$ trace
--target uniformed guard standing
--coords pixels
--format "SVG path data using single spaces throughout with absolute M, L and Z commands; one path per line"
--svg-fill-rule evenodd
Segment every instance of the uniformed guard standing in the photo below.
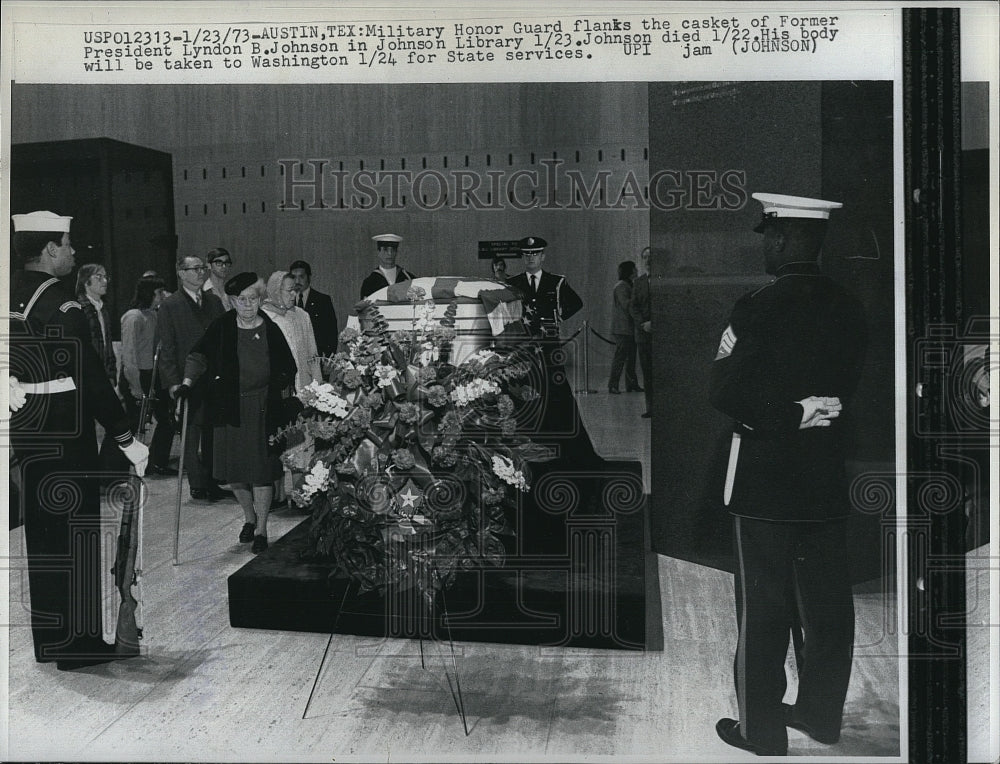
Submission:
M 774 281 L 736 302 L 712 367 L 710 393 L 712 405 L 736 420 L 723 498 L 734 518 L 736 567 L 735 592 L 739 638 L 733 667 L 740 719 L 720 719 L 715 730 L 726 743 L 761 755 L 784 755 L 787 751 L 786 725 L 803 731 L 822 744 L 838 741 L 852 663 L 854 614 L 845 530 L 850 507 L 845 469 L 845 421 L 862 367 L 867 335 L 861 304 L 819 269 L 817 261 L 831 210 L 843 206 L 835 202 L 770 194 L 752 194 L 764 206 L 763 219 L 754 231 L 762 233 L 767 272 L 775 276 Z M 800 624 L 805 642 L 798 657 L 798 694 L 794 706 L 781 704 L 786 688 L 784 665 L 791 632 Z
M 525 319 L 533 335 L 558 338 L 559 324 L 578 312 L 583 306 L 582 300 L 569 284 L 564 276 L 542 270 L 547 243 L 543 238 L 530 236 L 519 240 L 518 245 L 525 262 L 525 271 L 508 279 L 509 284 L 519 289 L 524 297 Z
M 361 287 L 360 294 L 362 299 L 389 285 L 416 278 L 414 274 L 396 264 L 400 244 L 404 240 L 400 236 L 393 234 L 382 234 L 371 237 L 376 242 L 378 263 L 374 271 L 365 278 Z
M 15 250 L 24 268 L 12 274 L 10 330 L 11 442 L 21 470 L 21 497 L 29 577 L 32 633 L 36 661 L 55 662 L 61 671 L 108 662 L 120 656 L 102 639 L 100 501 L 95 419 L 100 422 L 142 476 L 148 454 L 148 447 L 133 438 L 125 412 L 90 341 L 90 330 L 81 307 L 58 280 L 74 268 L 74 252 L 69 238 L 70 219 L 47 211 L 13 216 Z

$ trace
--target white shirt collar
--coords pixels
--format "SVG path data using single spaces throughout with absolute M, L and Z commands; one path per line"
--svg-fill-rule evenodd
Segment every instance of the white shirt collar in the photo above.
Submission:
M 87 297 L 93 305 L 97 308 L 98 312 L 102 311 L 103 305 L 103 301 L 99 298 L 95 298 L 88 294 Z
M 194 291 L 190 290 L 187 286 L 182 286 L 185 292 L 197 303 L 201 303 L 201 297 L 198 291 Z

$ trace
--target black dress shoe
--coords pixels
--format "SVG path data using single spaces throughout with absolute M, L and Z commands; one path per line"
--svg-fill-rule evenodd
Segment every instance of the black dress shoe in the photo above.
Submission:
M 637 386 L 631 386 L 633 387 L 628 387 L 626 388 L 626 392 L 645 392 L 643 387 Z
M 729 718 L 721 718 L 716 725 L 716 730 L 719 737 L 726 743 L 734 747 L 745 750 L 760 756 L 783 756 L 787 754 L 787 750 L 772 750 L 749 742 L 739 733 L 739 721 Z
M 231 491 L 222 489 L 217 486 L 214 486 L 206 489 L 207 497 L 209 501 L 216 501 L 230 499 L 235 500 L 235 494 Z
M 616 388 L 609 388 L 609 391 L 608 389 L 609 394 L 615 394 L 613 395 L 621 394 L 620 390 Z
M 151 464 L 147 466 L 146 475 L 153 476 L 171 476 L 176 477 L 178 474 L 178 470 L 170 467 Z
M 785 726 L 795 729 L 804 733 L 817 742 L 829 745 L 836 744 L 839 740 L 840 736 L 839 731 L 835 734 L 823 734 L 818 732 L 810 725 L 797 718 L 794 706 L 783 703 L 782 708 Z
M 206 489 L 197 489 L 191 488 L 190 493 L 191 499 L 198 501 L 211 501 L 211 500 Z
M 254 539 L 256 525 L 249 523 L 245 523 L 243 526 L 239 535 L 239 543 L 251 543 Z
M 640 416 L 643 418 L 651 418 L 651 414 L 649 412 L 645 412 Z
M 258 554 L 264 551 L 268 548 L 268 541 L 266 536 L 260 535 L 255 535 L 253 539 L 251 550 L 254 554 Z

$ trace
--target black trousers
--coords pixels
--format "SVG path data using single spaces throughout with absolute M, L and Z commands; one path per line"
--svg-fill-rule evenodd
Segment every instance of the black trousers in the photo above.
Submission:
M 636 370 L 636 345 L 634 335 L 614 334 L 614 338 L 616 342 L 615 352 L 613 357 L 608 386 L 612 390 L 618 389 L 621 376 L 623 369 L 625 374 L 626 389 L 631 390 L 639 386 Z
M 95 428 L 92 415 L 79 416 L 72 392 L 49 395 L 46 421 L 39 427 L 13 425 L 11 441 L 18 456 L 21 473 L 21 490 L 19 496 L 24 523 L 30 602 L 12 603 L 12 614 L 20 607 L 29 612 L 36 661 L 49 661 L 69 657 L 86 657 L 102 645 L 101 569 L 102 561 L 101 508 Z
M 736 517 L 734 535 L 736 556 L 735 594 L 739 636 L 734 665 L 741 733 L 749 741 L 776 751 L 788 748 L 781 704 L 786 689 L 785 660 L 792 630 L 800 627 L 803 643 L 797 654 L 798 684 L 795 715 L 821 735 L 838 736 L 852 665 L 854 633 L 854 608 L 846 550 L 846 521 L 815 523 L 785 523 Z

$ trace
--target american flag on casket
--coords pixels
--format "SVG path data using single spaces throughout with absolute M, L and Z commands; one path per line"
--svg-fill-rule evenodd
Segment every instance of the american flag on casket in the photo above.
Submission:
M 413 316 L 414 293 L 421 289 L 424 295 L 415 301 L 421 303 L 432 298 L 436 303 L 434 318 L 442 317 L 450 302 L 455 301 L 457 305 L 456 328 L 460 333 L 481 333 L 485 330 L 494 336 L 501 334 L 508 325 L 521 319 L 523 311 L 520 295 L 502 281 L 464 277 L 419 277 L 382 288 L 365 299 L 375 304 L 393 329 L 408 328 Z M 357 311 L 348 319 L 348 326 L 358 328 Z M 399 321 L 408 322 L 405 326 L 395 324 Z

